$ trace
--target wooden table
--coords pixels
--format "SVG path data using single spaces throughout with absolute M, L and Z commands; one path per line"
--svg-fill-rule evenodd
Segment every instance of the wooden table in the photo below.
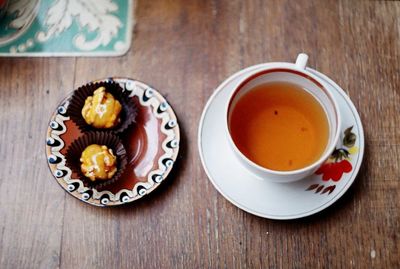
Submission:
M 0 59 L 0 268 L 400 268 L 400 1 L 280 1 L 235 1 L 139 0 L 135 12 L 137 17 L 133 45 L 126 56 L 114 58 L 40 58 Z M 253 216 L 233 206 L 216 191 L 202 169 L 197 148 L 197 127 L 203 106 L 217 85 L 237 70 L 258 63 L 274 61 L 294 61 L 297 53 L 303 51 L 309 53 L 311 66 L 328 75 L 346 90 L 358 109 L 365 128 L 366 152 L 360 173 L 350 190 L 335 204 L 323 212 L 308 218 L 292 221 L 273 221 Z M 45 132 L 50 115 L 59 101 L 74 88 L 93 79 L 108 77 L 113 75 L 131 77 L 146 81 L 164 94 L 173 106 L 179 118 L 183 136 L 180 160 L 173 174 L 158 190 L 147 197 L 128 206 L 102 209 L 84 204 L 64 192 L 49 173 L 44 154 Z

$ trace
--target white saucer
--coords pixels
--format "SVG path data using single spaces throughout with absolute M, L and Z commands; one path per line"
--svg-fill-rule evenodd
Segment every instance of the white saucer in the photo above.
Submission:
M 259 179 L 245 169 L 233 153 L 223 130 L 224 112 L 224 105 L 229 94 L 233 91 L 235 86 L 245 76 L 249 76 L 268 66 L 268 64 L 261 64 L 243 70 L 235 74 L 222 83 L 215 91 L 205 106 L 200 122 L 198 137 L 198 145 L 202 164 L 210 180 L 218 191 L 229 201 L 243 210 L 258 216 L 273 219 L 296 219 L 314 214 L 328 207 L 340 198 L 352 184 L 360 168 L 364 152 L 364 141 L 363 128 L 358 113 L 350 99 L 341 88 L 326 76 L 312 69 L 306 69 L 318 76 L 329 84 L 338 102 L 343 117 L 342 132 L 353 125 L 351 132 L 356 135 L 355 145 L 350 149 L 342 145 L 343 134 L 337 147 L 351 151 L 348 159 L 353 169 L 347 173 L 343 173 L 341 178 L 336 181 L 331 179 L 324 181 L 322 175 L 313 175 L 300 181 L 292 183 L 273 183 Z M 338 165 L 333 165 L 330 169 L 339 169 Z

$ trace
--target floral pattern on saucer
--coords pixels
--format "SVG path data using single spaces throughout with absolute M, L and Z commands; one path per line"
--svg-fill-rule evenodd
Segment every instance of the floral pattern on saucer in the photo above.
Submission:
M 341 180 L 342 176 L 346 173 L 350 173 L 353 169 L 351 162 L 351 155 L 354 155 L 358 150 L 355 144 L 357 138 L 356 134 L 352 132 L 353 126 L 351 126 L 344 131 L 344 136 L 341 142 L 341 147 L 336 148 L 329 158 L 315 173 L 317 175 L 322 175 L 322 181 L 328 182 L 328 185 L 321 184 L 317 183 L 315 184 L 311 184 L 305 191 L 314 191 L 314 193 L 326 194 L 330 194 L 336 189 L 336 184 L 329 184 L 330 181 L 337 182 Z

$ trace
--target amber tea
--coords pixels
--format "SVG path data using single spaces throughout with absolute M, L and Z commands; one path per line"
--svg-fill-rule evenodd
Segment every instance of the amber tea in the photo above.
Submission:
M 229 127 L 232 138 L 239 150 L 250 160 L 263 167 L 274 170 L 283 171 L 297 170 L 306 167 L 319 159 L 326 149 L 329 138 L 329 124 L 325 111 L 316 98 L 306 91 L 298 86 L 287 82 L 272 82 L 257 86 L 242 96 L 233 108 L 229 121 Z

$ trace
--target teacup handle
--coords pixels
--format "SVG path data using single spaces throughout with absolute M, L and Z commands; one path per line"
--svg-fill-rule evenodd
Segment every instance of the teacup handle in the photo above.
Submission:
M 301 69 L 305 69 L 307 64 L 308 59 L 308 55 L 304 53 L 300 53 L 297 57 L 295 64 L 297 68 Z

